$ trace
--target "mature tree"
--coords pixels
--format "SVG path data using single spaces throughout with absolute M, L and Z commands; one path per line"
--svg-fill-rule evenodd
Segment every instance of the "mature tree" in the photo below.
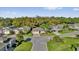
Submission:
M 0 28 L 1 28 L 5 26 L 5 22 L 4 21 L 0 21 Z
M 18 45 L 21 44 L 22 41 L 24 40 L 23 33 L 20 32 L 20 33 L 16 35 L 16 39 L 18 43 Z
M 4 18 L 0 17 L 0 27 L 9 26 L 13 25 L 17 27 L 25 26 L 29 26 L 33 28 L 34 27 L 38 27 L 43 24 L 46 24 L 51 25 L 65 23 L 74 22 L 79 23 L 79 18 L 77 17 L 71 18 L 70 16 L 69 18 L 63 17 L 53 17 L 55 16 L 49 17 L 42 17 L 39 16 L 35 17 L 25 17 L 11 18 Z

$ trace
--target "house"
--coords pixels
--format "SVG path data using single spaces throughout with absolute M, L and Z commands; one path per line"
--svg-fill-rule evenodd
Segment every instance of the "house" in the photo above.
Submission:
M 10 34 L 10 30 L 9 27 L 5 27 L 4 29 L 3 27 L 3 34 L 7 35 Z
M 16 45 L 16 38 L 6 38 L 8 39 L 3 42 L 6 43 L 8 48 L 11 48 L 15 43 Z
M 32 34 L 35 35 L 39 35 L 46 32 L 45 31 L 45 30 L 39 27 L 35 28 L 32 29 Z
M 16 45 L 16 39 L 14 38 L 9 38 L 5 37 L 7 38 L 3 37 L 0 37 L 0 51 L 8 51 L 12 48 L 15 43 Z
M 20 31 L 24 32 L 22 33 L 29 32 L 31 29 L 32 28 L 25 26 L 24 27 L 14 28 L 11 30 L 15 32 L 15 34 L 19 34 Z
M 79 30 L 79 24 L 78 23 L 74 23 L 72 24 L 68 24 L 69 28 L 72 29 Z
M 0 37 L 0 51 L 7 51 L 7 47 L 5 43 L 3 42 L 7 39 L 3 37 Z
M 0 43 L 0 51 L 9 51 L 7 46 L 8 45 L 4 43 Z
M 11 32 L 15 33 L 13 34 L 18 34 L 19 33 L 19 29 L 14 26 L 9 26 L 10 33 Z
M 51 31 L 56 32 L 61 31 L 63 29 L 63 25 L 58 24 L 60 25 L 54 25 L 50 26 Z
M 11 30 L 16 34 L 19 34 L 20 30 L 17 28 L 15 28 Z
M 17 28 L 24 33 L 26 33 L 30 31 L 31 31 L 31 27 L 26 26 L 22 26 L 24 27 Z

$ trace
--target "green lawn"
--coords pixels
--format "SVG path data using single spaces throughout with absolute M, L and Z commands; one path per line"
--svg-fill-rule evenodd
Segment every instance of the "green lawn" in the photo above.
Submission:
M 14 51 L 31 51 L 32 47 L 32 42 L 22 42 L 22 44 L 21 44 L 14 49 Z
M 79 38 L 75 38 L 67 37 L 63 39 L 63 42 L 55 42 L 52 40 L 48 41 L 47 46 L 48 46 L 48 50 L 51 51 L 75 51 L 75 49 L 73 48 L 71 48 L 72 43 L 73 45 L 77 45 L 78 48 L 79 46 Z
M 64 39 L 64 43 L 71 44 L 79 43 L 79 38 L 75 38 L 69 37 L 65 37 Z

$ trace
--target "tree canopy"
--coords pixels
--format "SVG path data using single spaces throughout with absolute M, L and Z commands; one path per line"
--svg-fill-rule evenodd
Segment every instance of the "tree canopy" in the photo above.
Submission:
M 43 24 L 51 25 L 65 23 L 74 22 L 79 23 L 79 18 L 77 17 L 71 18 L 70 16 L 69 18 L 63 17 L 53 17 L 55 16 L 49 17 L 42 17 L 39 16 L 35 17 L 24 17 L 10 18 L 6 18 L 0 17 L 0 27 L 9 26 L 13 25 L 14 26 L 19 27 L 24 26 L 37 27 L 38 27 Z

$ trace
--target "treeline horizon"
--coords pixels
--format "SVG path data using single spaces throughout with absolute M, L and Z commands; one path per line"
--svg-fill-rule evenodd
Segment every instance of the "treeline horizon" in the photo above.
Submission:
M 0 18 L 5 18 L 3 19 L 10 18 L 16 18 L 27 17 L 31 18 L 40 17 L 50 17 L 48 18 L 55 17 L 59 17 L 70 18 L 79 18 L 79 17 L 73 16 L 75 17 L 72 17 L 68 16 L 70 17 L 62 16 L 40 16 L 36 15 L 38 16 L 22 16 L 12 17 L 8 17 L 0 16 Z
M 74 22 L 75 23 L 79 23 L 79 17 L 73 17 L 75 18 L 69 17 L 55 17 L 53 16 L 49 17 L 45 16 L 47 17 L 40 16 L 32 17 L 25 16 L 24 18 L 23 16 L 21 17 L 10 18 L 8 17 L 9 18 L 0 17 L 0 28 L 7 26 L 14 26 L 18 27 L 25 26 L 35 27 L 39 27 L 41 25 L 51 25 L 60 24 Z

